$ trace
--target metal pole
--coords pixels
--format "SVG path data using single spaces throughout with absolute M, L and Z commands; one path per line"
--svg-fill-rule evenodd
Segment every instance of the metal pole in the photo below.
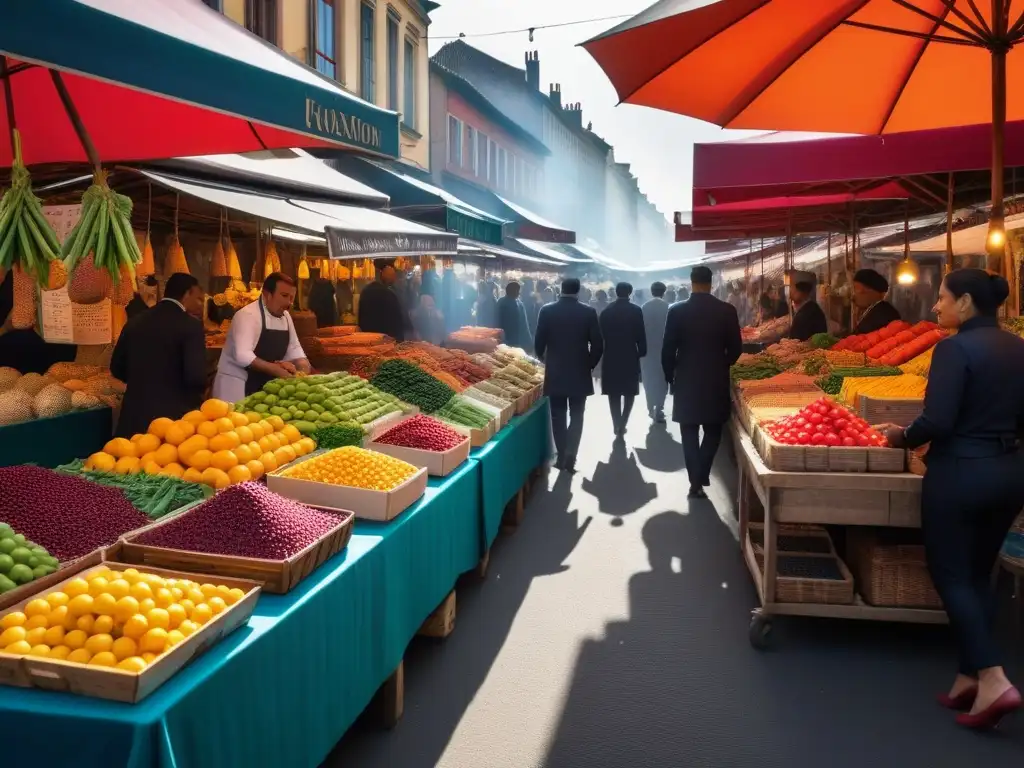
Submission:
M 954 199 L 954 175 L 951 171 L 948 175 L 947 188 L 946 246 L 946 272 L 951 271 L 954 267 L 953 241 L 952 234 Z

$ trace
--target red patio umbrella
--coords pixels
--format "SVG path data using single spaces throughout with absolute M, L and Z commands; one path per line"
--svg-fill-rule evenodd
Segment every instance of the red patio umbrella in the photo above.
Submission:
M 992 123 L 992 212 L 990 224 L 990 262 L 1010 274 L 1003 229 L 1003 136 L 1006 119 L 1024 119 L 1024 88 L 1007 89 L 1007 80 L 1020 84 L 1024 71 L 1024 54 L 1017 45 L 1024 37 L 1024 4 L 1018 0 L 682 0 L 662 0 L 634 18 L 583 44 L 609 77 L 622 101 L 681 113 L 729 128 L 878 134 Z

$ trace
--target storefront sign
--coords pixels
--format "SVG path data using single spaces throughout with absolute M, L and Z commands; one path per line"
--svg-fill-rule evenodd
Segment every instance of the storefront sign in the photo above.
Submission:
M 307 128 L 320 134 L 339 139 L 362 148 L 374 150 L 379 152 L 383 151 L 381 129 L 353 115 L 321 105 L 311 98 L 306 98 L 305 121 Z
M 81 218 L 82 204 L 72 205 L 48 205 L 42 207 L 43 214 L 56 233 L 58 241 L 63 243 Z
M 523 221 L 514 225 L 514 237 L 549 243 L 572 244 L 576 243 L 576 233 L 572 231 L 548 228 Z
M 341 229 L 328 227 L 326 231 L 330 258 L 335 259 L 411 256 L 420 256 L 425 254 L 444 255 L 457 255 L 458 235 L 442 232 L 417 234 L 382 233 Z
M 110 344 L 112 340 L 112 304 L 109 298 L 98 303 L 87 305 L 75 304 L 70 301 L 66 286 L 58 290 L 40 292 L 41 327 L 44 340 L 51 343 L 71 343 L 79 345 L 103 345 Z

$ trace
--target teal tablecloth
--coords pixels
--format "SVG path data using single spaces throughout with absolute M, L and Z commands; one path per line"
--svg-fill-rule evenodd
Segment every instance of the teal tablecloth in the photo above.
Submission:
M 482 544 L 484 550 L 492 544 L 498 533 L 505 506 L 526 481 L 531 471 L 540 466 L 547 459 L 550 449 L 550 417 L 548 399 L 544 397 L 523 415 L 513 418 L 497 436 L 483 446 L 472 451 L 471 458 L 479 462 L 484 536 Z
M 423 621 L 452 588 L 458 575 L 475 567 L 479 556 L 479 464 L 470 460 L 452 476 L 430 482 L 425 498 L 390 524 L 357 524 L 348 548 L 323 566 L 287 596 L 262 596 L 249 623 L 195 661 L 138 705 L 125 705 L 70 695 L 0 687 L 0 734 L 4 735 L 3 765 L 21 765 L 126 768 L 313 768 L 320 763 L 368 703 L 376 690 L 400 663 L 407 645 Z
M 101 449 L 112 436 L 112 412 L 109 406 L 82 411 L 78 411 L 55 417 L 35 420 L 0 427 L 0 467 L 29 463 L 51 468 L 67 463 L 77 458 L 84 458 Z

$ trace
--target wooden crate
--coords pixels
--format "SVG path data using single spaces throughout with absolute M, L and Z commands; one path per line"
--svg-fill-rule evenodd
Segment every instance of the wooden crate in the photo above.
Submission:
M 162 567 L 183 571 L 250 580 L 261 584 L 265 593 L 286 594 L 328 560 L 346 547 L 351 537 L 355 516 L 351 511 L 343 511 L 337 526 L 301 551 L 286 560 L 279 561 L 187 551 L 137 543 L 140 532 L 127 535 L 123 540 L 118 560 L 146 567 Z M 333 510 L 330 514 L 340 514 Z
M 923 544 L 910 541 L 915 532 L 900 530 L 877 531 L 869 528 L 854 528 L 847 533 L 847 557 L 859 591 L 864 601 L 872 606 L 889 607 L 942 609 L 943 605 L 931 579 L 927 566 Z
M 42 657 L 12 655 L 0 653 L 0 684 L 18 687 L 31 687 L 128 703 L 136 703 L 144 699 L 189 663 L 236 629 L 245 624 L 252 613 L 261 591 L 260 584 L 246 580 L 146 567 L 144 572 L 168 578 L 179 578 L 202 582 L 211 582 L 241 589 L 246 594 L 243 598 L 216 616 L 190 636 L 158 657 L 140 673 L 84 665 Z M 60 582 L 57 589 L 78 576 L 86 578 L 101 567 L 116 569 L 124 564 L 103 561 L 100 565 L 83 566 Z M 42 594 L 38 592 L 32 597 L 12 606 L 12 610 L 22 610 L 31 599 Z
M 433 613 L 423 623 L 417 633 L 421 636 L 436 638 L 446 638 L 454 631 L 456 618 L 456 592 L 452 590 Z
M 855 597 L 854 580 L 844 562 L 835 555 L 823 555 L 779 553 L 776 562 L 781 562 L 785 558 L 802 558 L 828 560 L 834 561 L 842 578 L 838 580 L 803 578 L 775 575 L 775 603 L 797 603 L 843 605 L 852 604 Z M 766 576 L 764 572 L 764 554 L 753 551 L 764 583 Z M 747 545 L 753 550 L 753 546 L 748 536 Z
M 902 449 L 849 447 L 803 446 L 784 445 L 771 438 L 764 429 L 757 427 L 751 434 L 753 444 L 769 470 L 781 472 L 850 472 L 863 473 L 870 472 L 901 473 L 905 471 L 905 453 Z
M 870 424 L 874 425 L 890 423 L 903 427 L 907 426 L 923 412 L 924 404 L 923 399 L 909 398 L 877 398 L 861 395 L 858 399 L 858 410 L 861 417 Z
M 468 459 L 471 447 L 471 441 L 468 437 L 458 445 L 444 452 L 432 451 L 375 442 L 369 443 L 366 447 L 372 450 L 389 455 L 407 462 L 417 467 L 425 468 L 430 476 L 444 477 L 452 473 Z
M 777 533 L 778 552 L 785 554 L 796 554 L 805 553 L 825 555 L 836 554 L 831 537 L 825 528 L 816 525 L 780 524 Z M 764 523 L 750 523 L 748 529 L 748 536 L 755 553 L 759 555 L 763 554 L 764 530 Z M 800 541 L 808 541 L 813 542 L 812 546 L 805 548 L 801 547 Z
M 427 469 L 421 469 L 392 491 L 379 491 L 317 482 L 288 477 L 282 474 L 286 469 L 293 467 L 298 463 L 322 455 L 323 451 L 316 451 L 267 475 L 267 485 L 269 489 L 281 495 L 299 502 L 334 512 L 345 512 L 351 510 L 357 518 L 386 522 L 395 518 L 418 500 L 425 493 L 427 482 Z

